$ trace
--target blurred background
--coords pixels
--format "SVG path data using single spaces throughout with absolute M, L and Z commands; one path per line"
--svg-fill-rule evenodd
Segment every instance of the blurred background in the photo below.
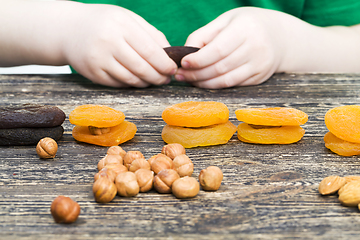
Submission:
M 0 74 L 67 74 L 71 73 L 71 71 L 69 66 L 52 66 L 32 65 L 25 65 L 27 66 L 12 67 L 8 67 L 4 68 L 0 67 Z
M 13 67 L 8 67 L 4 68 L 0 67 L 0 74 L 66 74 L 71 73 L 70 67 L 68 66 L 52 66 L 32 65 L 25 65 L 27 66 Z M 46 1 L 56 1 L 54 0 L 43 0 Z

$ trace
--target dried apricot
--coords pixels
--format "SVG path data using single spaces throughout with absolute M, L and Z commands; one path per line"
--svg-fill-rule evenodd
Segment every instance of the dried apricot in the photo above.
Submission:
M 224 144 L 228 142 L 236 131 L 236 126 L 229 121 L 225 122 L 227 123 L 218 124 L 200 128 L 187 128 L 175 126 L 167 125 L 163 128 L 162 134 L 162 138 L 167 144 L 174 143 L 178 143 L 182 145 L 186 148 L 190 148 L 200 146 L 206 146 Z
M 350 156 L 359 155 L 360 153 L 360 143 L 354 143 L 343 140 L 339 138 L 330 132 L 329 132 L 325 134 L 324 138 L 325 146 L 333 152 L 339 155 L 344 156 Z
M 70 113 L 69 118 L 70 123 L 79 126 L 91 126 L 99 128 L 112 127 L 118 125 L 124 121 L 125 117 L 124 113 L 104 105 L 96 105 L 89 104 L 83 105 L 77 107 Z
M 100 135 L 92 135 L 90 132 L 88 127 L 84 126 L 75 126 L 72 131 L 73 137 L 78 141 L 103 146 L 115 146 L 127 141 L 133 138 L 137 130 L 136 125 L 128 121 L 124 121 L 117 126 L 111 127 L 111 132 Z
M 226 105 L 222 103 L 218 102 L 208 101 L 189 101 L 180 103 L 167 107 L 163 112 L 162 115 L 163 120 L 169 125 L 177 126 L 190 127 L 200 127 L 223 123 L 227 122 L 229 118 L 229 111 Z
M 308 115 L 302 111 L 293 108 L 279 107 L 272 108 L 255 108 L 239 109 L 235 111 L 236 116 L 238 120 L 247 123 L 256 125 L 277 126 L 297 126 L 306 123 L 308 119 Z
M 342 106 L 331 109 L 325 114 L 325 123 L 330 132 L 339 138 L 351 142 L 360 143 L 360 106 L 354 105 L 348 105 L 346 106 Z
M 238 124 L 237 133 L 239 140 L 250 143 L 267 144 L 288 144 L 296 142 L 300 140 L 304 135 L 305 131 L 302 127 L 298 126 L 265 126 L 253 125 L 245 123 Z

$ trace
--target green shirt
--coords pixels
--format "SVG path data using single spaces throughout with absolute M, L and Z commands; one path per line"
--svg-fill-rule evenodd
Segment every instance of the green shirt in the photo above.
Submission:
M 339 25 L 350 26 L 360 23 L 360 0 L 81 0 L 78 2 L 89 3 L 101 3 L 118 5 L 134 12 L 141 16 L 147 21 L 159 30 L 164 33 L 171 45 L 184 45 L 185 41 L 189 34 L 211 21 L 223 13 L 231 9 L 243 6 L 252 6 L 276 10 L 290 14 L 314 25 L 321 26 L 326 26 Z

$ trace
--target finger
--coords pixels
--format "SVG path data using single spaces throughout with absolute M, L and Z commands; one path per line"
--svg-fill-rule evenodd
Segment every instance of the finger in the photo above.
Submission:
M 262 83 L 269 79 L 274 73 L 273 71 L 267 71 L 269 72 L 264 72 L 256 74 L 249 78 L 245 80 L 236 86 L 244 86 L 257 85 Z
M 201 81 L 214 78 L 221 75 L 225 74 L 228 72 L 232 71 L 237 68 L 251 60 L 250 59 L 249 48 L 245 47 L 239 47 L 227 57 L 205 68 L 192 70 L 193 69 L 186 69 L 180 68 L 175 75 L 175 79 L 182 81 L 184 80 L 188 82 L 197 81 Z
M 135 75 L 127 69 L 114 59 L 113 60 L 109 62 L 104 70 L 111 78 L 112 79 L 118 82 L 120 82 L 128 86 L 136 87 L 141 88 L 147 87 L 150 85 L 149 83 L 144 81 Z
M 103 70 L 99 70 L 96 74 L 94 74 L 87 76 L 87 74 L 84 75 L 84 77 L 88 78 L 88 79 L 97 84 L 118 88 L 125 88 L 130 87 L 130 86 L 126 84 L 115 79 L 108 74 L 104 71 Z
M 114 58 L 129 71 L 140 79 L 147 82 L 151 84 L 157 84 L 155 85 L 164 84 L 167 80 L 169 75 L 164 75 L 160 73 L 141 56 L 131 47 L 124 42 L 120 43 L 118 49 L 121 49 L 121 51 L 114 51 Z M 166 55 L 165 51 L 160 48 L 160 51 Z M 166 56 L 168 60 L 173 61 L 171 60 Z M 177 65 L 173 62 L 175 66 Z M 174 72 L 171 73 L 174 74 Z
M 193 54 L 184 57 L 181 63 L 184 68 L 194 68 L 196 69 L 205 67 L 213 64 L 226 57 L 244 43 L 245 39 L 238 31 L 234 31 L 232 27 L 228 26 L 221 31 L 219 33 L 213 40 L 203 47 L 197 52 Z
M 251 64 L 246 64 L 232 71 L 218 77 L 204 81 L 194 82 L 190 83 L 196 86 L 202 88 L 216 89 L 227 88 L 241 85 L 241 83 L 254 76 L 257 74 L 250 65 Z
M 226 25 L 222 23 L 224 22 L 217 21 L 213 21 L 204 26 L 204 27 L 200 28 L 189 35 L 185 43 L 185 46 L 190 46 L 197 47 L 201 48 L 205 46 L 214 39 L 225 26 Z
M 163 47 L 156 42 L 153 37 L 149 35 L 146 31 L 138 31 L 138 28 L 137 31 L 132 31 L 126 36 L 126 40 L 131 47 L 141 58 L 147 60 L 145 61 L 160 74 L 163 75 L 170 75 L 174 74 L 177 70 L 177 66 L 173 60 L 171 60 L 163 49 Z M 151 82 L 155 84 L 159 84 L 160 83 Z M 138 73 L 141 74 L 141 72 Z
M 150 24 L 144 19 L 140 16 L 136 14 L 133 14 L 133 12 L 131 12 L 132 16 L 137 22 L 145 31 L 149 33 L 150 36 L 154 39 L 156 43 L 163 48 L 171 46 L 170 45 L 170 44 L 167 40 L 165 35 L 160 31 L 152 25 Z

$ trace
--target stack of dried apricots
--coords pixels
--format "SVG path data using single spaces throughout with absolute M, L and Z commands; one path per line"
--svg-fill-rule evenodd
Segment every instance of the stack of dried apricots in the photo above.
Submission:
M 349 105 L 345 106 L 342 106 L 331 109 L 325 114 L 325 123 L 329 131 L 324 137 L 325 145 L 327 148 L 341 156 L 351 156 L 360 154 L 360 106 L 356 105 Z
M 239 109 L 235 111 L 236 116 L 238 120 L 243 122 L 238 125 L 237 132 L 238 139 L 244 142 L 262 144 L 290 144 L 298 141 L 305 135 L 305 130 L 300 126 L 308 121 L 308 115 L 301 111 L 293 108 L 279 107 L 274 108 L 255 108 Z
M 168 124 L 162 129 L 162 138 L 167 143 L 179 143 L 186 148 L 190 148 L 200 146 L 206 146 L 224 144 L 228 142 L 236 131 L 236 126 L 229 121 L 229 108 L 224 104 L 219 102 L 207 101 L 189 101 L 172 105 L 168 107 L 163 111 L 162 116 L 163 120 Z
M 70 113 L 69 118 L 70 123 L 77 125 L 72 129 L 72 134 L 75 139 L 79 141 L 102 146 L 115 146 L 132 139 L 135 135 L 137 128 L 135 124 L 127 121 L 126 122 L 124 113 L 104 105 L 96 105 L 88 104 L 86 105 L 82 105 L 77 107 Z

